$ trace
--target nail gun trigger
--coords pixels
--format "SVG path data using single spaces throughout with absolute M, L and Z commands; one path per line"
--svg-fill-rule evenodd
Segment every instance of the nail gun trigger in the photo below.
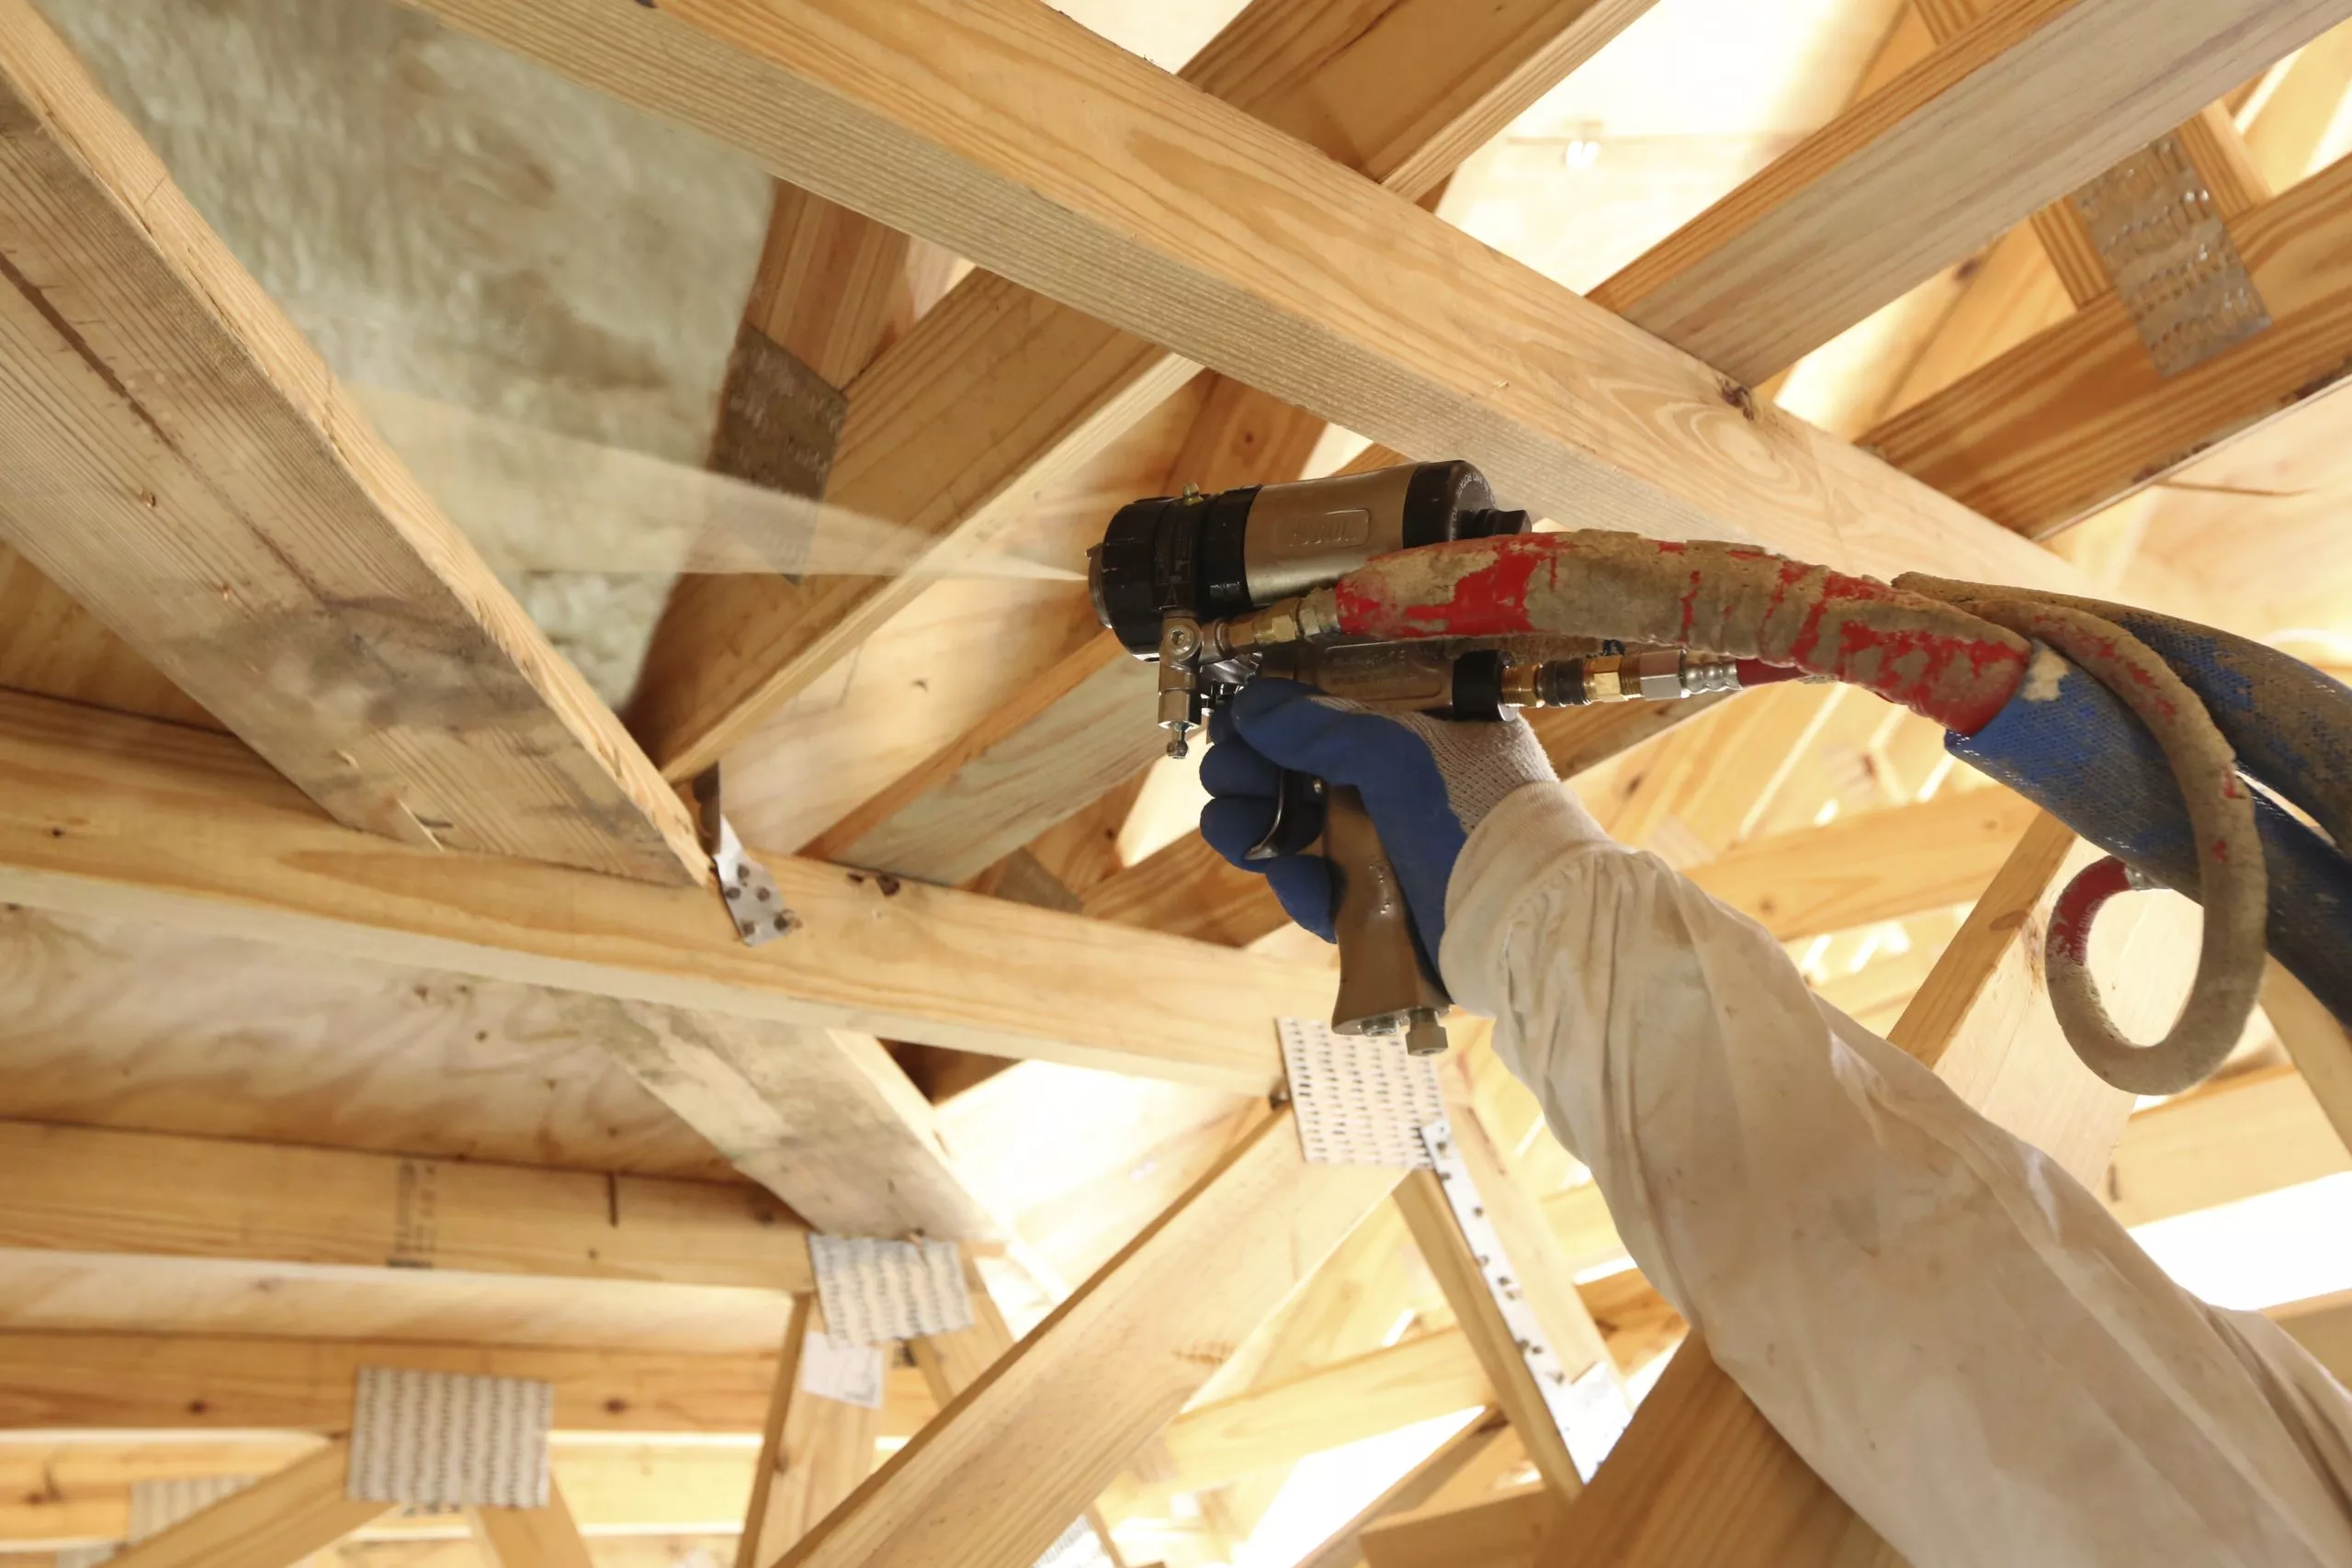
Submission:
M 1322 837 L 1325 826 L 1327 799 L 1325 780 L 1308 773 L 1284 769 L 1278 775 L 1274 819 L 1260 840 L 1244 852 L 1245 861 L 1262 862 L 1306 852 Z

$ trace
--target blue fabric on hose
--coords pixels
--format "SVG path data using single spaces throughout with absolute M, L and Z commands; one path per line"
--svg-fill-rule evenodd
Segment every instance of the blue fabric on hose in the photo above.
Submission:
M 2198 694 L 2238 756 L 2241 768 L 2310 814 L 2341 844 L 2352 844 L 2352 688 L 2280 650 L 2232 634 L 2136 607 L 2097 603 L 2096 613 L 2121 626 L 2154 649 Z
M 2052 692 L 2040 676 L 2055 655 L 2039 648 L 2033 672 L 1995 719 L 1973 737 L 1947 736 L 1948 750 L 2046 808 L 2097 845 L 2188 897 L 2198 896 L 2198 863 L 2190 823 L 2169 764 L 2151 734 L 2120 701 L 2092 678 L 2067 663 Z M 2267 944 L 2270 952 L 2342 1020 L 2352 1021 L 2352 867 L 2322 837 L 2257 794 L 2255 810 L 2268 872 Z

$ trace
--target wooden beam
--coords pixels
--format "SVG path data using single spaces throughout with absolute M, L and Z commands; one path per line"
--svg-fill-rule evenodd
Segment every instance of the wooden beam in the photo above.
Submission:
M 742 318 L 745 325 L 790 353 L 832 388 L 845 388 L 945 293 L 956 263 L 953 254 L 781 181 L 775 187 L 769 228 Z M 743 444 L 722 432 L 713 444 L 718 450 Z M 723 390 L 719 402 L 724 414 L 733 402 Z
M 813 1289 L 804 1227 L 759 1189 L 614 1174 L 608 1175 L 0 1120 L 0 1181 L 9 1199 L 0 1209 L 0 1248 L 248 1260 L 359 1269 L 421 1269 L 447 1274 L 657 1281 L 796 1292 Z
M 1446 1327 L 1186 1411 L 1170 1423 L 1161 1439 L 1171 1468 L 1108 1508 L 1117 1518 L 1154 1510 L 1173 1495 L 1208 1491 L 1256 1472 L 1291 1465 L 1314 1453 L 1492 1402 L 1488 1380 L 1462 1330 Z
M 547 1503 L 537 1508 L 484 1507 L 469 1510 L 469 1518 L 474 1537 L 492 1568 L 593 1568 L 589 1551 L 559 1484 L 550 1478 Z
M 385 446 L 318 356 L 172 185 L 164 168 L 27 0 L 0 5 L 0 220 L 8 234 L 0 287 L 0 533 L 341 821 L 423 848 L 501 852 L 685 887 L 709 880 L 689 815 L 616 722 Z
M 1804 761 L 1815 751 L 1832 721 L 1853 710 L 1871 710 L 1880 718 L 1889 710 L 1866 695 L 1834 685 L 1798 682 L 1765 687 L 1716 705 L 1628 759 L 1606 782 L 1580 785 L 1579 796 L 1611 836 L 1626 845 L 1657 851 L 1680 868 L 1704 862 L 1753 836 Z
M 2200 114 L 2185 121 L 2171 133 L 2204 184 L 2218 211 L 2227 220 L 2267 200 L 2271 193 L 2226 111 L 2218 104 L 2209 104 Z M 2070 298 L 2078 308 L 2112 292 L 2114 285 L 2078 207 L 2070 199 L 2051 204 L 2034 214 L 2030 226 Z
M 347 1439 L 336 1439 L 311 1455 L 119 1553 L 112 1560 L 130 1568 L 293 1568 L 315 1552 L 391 1510 L 396 1505 L 351 1499 L 345 1492 L 350 1450 Z
M 2290 1066 L 2230 1076 L 2134 1115 L 2128 1122 L 2100 1190 L 2121 1224 L 2136 1225 L 2249 1198 L 2352 1170 L 2352 1157 L 2303 1077 Z
M 809 1393 L 801 1386 L 803 1359 L 811 1337 L 827 1335 L 822 1310 L 813 1295 L 797 1296 L 779 1358 L 755 1478 L 736 1558 L 737 1568 L 771 1568 L 820 1520 L 854 1492 L 874 1469 L 881 1412 Z
M 1359 1226 L 1289 1303 L 1240 1349 L 1217 1380 L 1220 1396 L 1291 1380 L 1322 1366 L 1385 1346 L 1407 1314 L 1417 1314 L 1427 1306 L 1427 1283 L 1417 1276 L 1417 1255 L 1402 1216 L 1394 1204 L 1383 1204 Z M 1272 1507 L 1288 1476 L 1280 1469 L 1258 1472 L 1209 1495 L 1204 1517 L 1224 1543 L 1219 1549 L 1229 1555 Z M 1149 1455 L 1139 1457 L 1137 1470 L 1147 1468 Z
M 0 686 L 202 728 L 221 728 L 222 725 L 17 551 L 0 542 Z
M 1104 1511 L 1119 1520 L 1154 1512 L 1176 1494 L 1205 1492 L 1249 1476 L 1279 1470 L 1317 1452 L 1468 1408 L 1491 1397 L 1487 1373 L 1463 1328 L 1450 1325 L 1309 1369 L 1187 1410 L 1171 1423 L 1160 1440 L 1170 1464 L 1146 1482 L 1124 1483 L 1105 1492 Z M 1635 1372 L 1679 1340 L 1685 1329 L 1679 1317 L 1638 1272 L 1628 1268 L 1577 1288 L 1584 1306 L 1622 1372 Z
M 0 1435 L 0 1552 L 120 1542 L 130 1532 L 133 1487 L 142 1483 L 268 1474 L 313 1453 L 328 1439 L 311 1435 L 227 1434 L 198 1438 L 153 1433 L 85 1433 Z M 550 1474 L 580 1534 L 595 1540 L 600 1561 L 613 1542 L 635 1535 L 728 1535 L 729 1552 L 752 1481 L 756 1449 L 731 1433 L 723 1440 L 617 1440 L 610 1435 L 562 1437 L 550 1443 Z M 356 1531 L 357 1541 L 447 1538 L 470 1530 L 461 1512 L 384 1517 Z
M 1007 705 L 807 846 L 810 856 L 952 885 L 965 880 L 1130 778 L 1165 750 L 1166 737 L 1155 725 L 1156 669 L 1136 660 L 1108 632 L 1080 647 Z M 1327 423 L 1238 383 L 1213 376 L 1213 385 L 1170 472 L 1169 486 L 1195 485 L 1204 492 L 1298 479 Z
M 845 1151 L 884 1121 L 870 1083 L 858 1081 L 823 1030 L 865 1028 L 919 1041 L 1262 1091 L 1277 1077 L 1272 1021 L 1327 1010 L 1331 977 L 1277 962 L 997 900 L 767 856 L 799 930 L 758 950 L 744 947 L 707 889 L 663 889 L 545 866 L 423 851 L 356 834 L 323 820 L 231 739 L 0 694 L 0 780 L 13 808 L 0 823 L 0 896 L 28 905 L 182 924 L 379 962 L 410 963 L 655 1005 L 651 1011 L 587 1004 L 576 1021 L 676 1105 L 706 1091 L 675 1080 L 724 1019 L 802 1026 L 761 1033 L 731 1066 L 776 1092 L 838 1092 L 863 1122 L 832 1133 Z
M 582 1432 L 756 1432 L 762 1429 L 775 1370 L 771 1359 L 760 1357 L 425 1345 L 388 1341 L 0 1332 L 0 1429 L 277 1430 L 333 1432 L 348 1428 L 354 1380 L 362 1366 L 412 1367 L 426 1371 L 530 1378 L 555 1385 L 555 1427 Z
M 1022 690 L 1016 698 L 804 847 L 808 857 L 949 885 L 960 884 L 1125 781 L 1162 751 L 1166 741 L 1154 724 L 1156 673 L 1105 634 L 1078 649 Z
M 2341 17 L 2320 7 L 2258 21 L 2259 41 L 2233 30 L 2249 18 L 2242 7 L 2177 4 L 2102 9 L 2073 0 L 1990 6 L 1967 27 L 1935 26 L 1944 39 L 1930 55 L 1824 128 L 1594 292 L 1594 299 L 1744 382 L 1767 378 L 2217 99 L 2238 83 Z
M 1106 879 L 1081 897 L 1080 908 L 1090 919 L 1168 933 L 1241 948 L 1282 928 L 1289 919 L 1261 875 L 1235 867 L 1193 830 Z
M 1495 1446 L 1507 1425 L 1499 1412 L 1491 1412 L 1485 1417 L 1470 1424 L 1352 1517 L 1300 1563 L 1298 1568 L 1365 1568 L 1361 1535 L 1384 1517 L 1420 1507 Z
M 2312 1096 L 2343 1145 L 2352 1150 L 2352 1034 L 2302 984 L 2274 961 L 2267 966 L 2261 1004 Z
M 1027 855 L 1036 867 L 1069 896 L 1069 908 L 1076 908 L 1078 899 L 1124 867 L 1118 845 L 1151 774 L 1148 763 L 1123 784 L 1097 797 L 1096 802 L 1029 841 L 1019 853 Z
M 1532 1568 L 1544 1540 L 1565 1525 L 1572 1512 L 1559 1496 L 1546 1487 L 1528 1487 L 1495 1500 L 1418 1514 L 1369 1526 L 1363 1533 L 1363 1550 L 1368 1568 Z
M 2158 373 L 2120 301 L 2109 295 L 1870 431 L 1863 442 L 1899 467 L 2021 535 L 2044 537 L 2335 385 L 2352 358 L 2352 271 L 2344 240 L 2352 231 L 2352 164 L 2338 163 L 2227 225 L 2272 321 L 2269 328 L 2171 378 Z
M 831 501 L 936 537 L 933 559 L 942 565 L 1022 519 L 1035 496 L 1095 456 L 1182 385 L 1196 368 L 1142 332 L 1136 336 L 989 274 L 967 279 L 854 386 L 829 492 Z M 1261 135 L 1291 138 L 1410 198 L 1419 196 L 1645 8 L 1649 0 L 1517 0 L 1468 12 L 1442 0 L 1256 0 L 1184 70 L 1183 84 L 1264 123 Z M 920 575 L 797 586 L 778 579 L 703 578 L 683 583 L 654 639 L 631 722 L 671 777 L 691 776 L 738 741 L 758 716 L 800 689 L 914 596 Z M 1091 53 L 1132 75 L 1137 63 L 1096 41 Z M 945 42 L 976 16 L 948 12 Z M 495 17 L 442 13 L 461 27 Z
M 2352 85 L 2352 26 L 2339 25 L 2299 51 L 2258 107 L 2243 134 L 2247 154 L 2268 185 L 2281 191 L 2312 173 L 2312 163 Z
M 1995 878 L 2034 819 L 2033 806 L 2004 788 L 1946 792 L 1924 803 L 1838 818 L 1824 826 L 1775 834 L 1740 845 L 1686 873 L 1699 886 L 1787 941 L 1903 918 L 1975 899 Z
M 1706 1562 L 1724 1568 L 1871 1561 L 1877 1539 L 1792 1450 L 1711 1358 L 1696 1335 L 1687 1340 L 1575 1511 L 1574 1527 L 1555 1531 L 1540 1560 L 1545 1568 Z M 2039 817 L 1890 1036 L 1988 1116 L 2034 1143 L 2084 1181 L 2096 1186 L 2130 1110 L 2130 1098 L 2092 1077 L 2066 1046 L 2042 994 L 2040 944 L 2049 906 L 2071 871 L 2098 854 L 2052 818 Z M 2126 947 L 2124 976 L 2109 976 L 2109 994 L 2136 1014 L 2151 1011 L 2150 986 L 2131 976 L 2177 971 L 2195 948 L 2194 933 L 2169 920 L 2148 922 Z M 2145 1030 L 2160 1021 L 2133 1016 L 2122 1027 Z
M 1306 1163 L 1289 1114 L 1272 1117 L 963 1395 L 786 1559 L 795 1568 L 888 1563 L 894 1568 L 1023 1568 L 1035 1561 L 1256 1325 L 1283 1301 L 1394 1187 L 1397 1171 Z
M 975 1321 L 968 1328 L 911 1340 L 907 1348 L 929 1391 L 943 1409 L 986 1377 L 991 1369 L 1013 1349 L 1016 1340 L 967 1247 L 964 1249 L 963 1270 Z M 1124 1560 L 1097 1506 L 1091 1504 L 1085 1513 L 1103 1554 L 1114 1568 L 1125 1568 Z

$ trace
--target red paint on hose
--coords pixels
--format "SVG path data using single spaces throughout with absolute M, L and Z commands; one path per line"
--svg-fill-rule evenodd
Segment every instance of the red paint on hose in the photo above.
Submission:
M 2120 860 L 2110 855 L 2086 867 L 2069 882 L 2053 906 L 2046 948 L 2048 956 L 2064 958 L 2078 965 L 2086 965 L 2092 924 L 2098 912 L 2110 898 L 2130 889 L 2128 868 Z
M 1513 536 L 1430 546 L 1382 558 L 1340 579 L 1334 591 L 1342 631 L 1375 638 L 1550 633 L 1692 648 L 1858 683 L 1963 734 L 1989 723 L 2021 682 L 2030 647 L 2025 638 L 1887 584 L 1790 561 L 1748 546 L 1653 541 L 1624 534 L 1581 532 Z

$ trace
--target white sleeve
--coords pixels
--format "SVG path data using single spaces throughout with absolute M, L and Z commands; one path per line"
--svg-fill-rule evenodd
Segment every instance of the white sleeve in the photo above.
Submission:
M 1498 1051 L 1539 1099 L 1555 1135 L 1591 1168 L 1634 1258 L 1781 1433 L 1916 1568 L 2226 1568 L 2352 1565 L 2352 1396 L 2272 1325 L 2211 1313 L 2157 1269 L 2099 1202 L 2053 1162 L 1982 1118 L 1921 1065 L 1813 997 L 1776 941 L 1652 857 L 1611 843 L 1563 790 L 1531 784 L 1478 825 L 1452 876 L 1441 967 L 1461 1005 L 1496 1017 Z

